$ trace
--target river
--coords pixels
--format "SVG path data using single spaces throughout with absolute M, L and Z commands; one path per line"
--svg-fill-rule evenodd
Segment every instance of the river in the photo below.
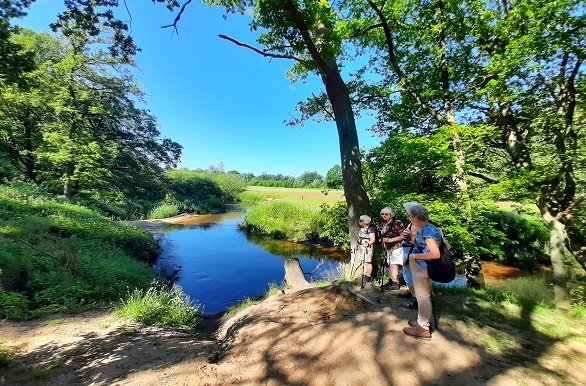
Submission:
M 183 223 L 166 227 L 161 233 L 157 234 L 162 252 L 154 266 L 156 272 L 175 281 L 191 299 L 197 302 L 203 309 L 204 314 L 211 315 L 221 312 L 243 299 L 264 294 L 272 283 L 280 285 L 285 277 L 284 262 L 289 258 L 298 258 L 308 281 L 321 279 L 328 280 L 336 276 L 339 263 L 347 257 L 339 250 L 331 248 L 320 248 L 248 234 L 239 229 L 238 225 L 243 221 L 245 210 L 239 209 L 222 214 L 204 215 L 189 218 Z

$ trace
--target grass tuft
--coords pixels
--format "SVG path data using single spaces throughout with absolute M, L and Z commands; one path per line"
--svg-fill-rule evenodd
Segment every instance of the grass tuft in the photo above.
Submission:
M 166 285 L 160 282 L 154 281 L 149 289 L 146 290 L 136 289 L 129 293 L 128 297 L 122 301 L 121 307 L 117 310 L 115 314 L 120 317 L 138 322 L 147 325 L 155 325 L 167 327 L 173 327 L 188 330 L 193 330 L 201 320 L 202 314 L 198 306 L 193 303 L 188 296 L 182 292 L 181 288 L 175 285 L 171 286 Z

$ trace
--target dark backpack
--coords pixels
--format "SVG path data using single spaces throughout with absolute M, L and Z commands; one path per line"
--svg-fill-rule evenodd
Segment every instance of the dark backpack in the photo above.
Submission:
M 452 258 L 450 253 L 442 238 L 440 246 L 440 257 L 437 259 L 427 260 L 427 269 L 429 278 L 433 281 L 441 283 L 449 283 L 454 280 L 456 272 L 455 271 L 455 265 Z
M 375 236 L 375 245 L 377 245 L 381 244 L 382 240 L 381 232 L 380 231 L 379 227 L 375 224 L 371 224 L 368 229 L 370 231 L 367 233 L 372 233 L 371 230 L 374 230 Z

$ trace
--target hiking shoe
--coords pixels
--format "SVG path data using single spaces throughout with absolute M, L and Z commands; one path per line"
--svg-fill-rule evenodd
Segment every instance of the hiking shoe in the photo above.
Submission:
M 431 332 L 427 329 L 418 325 L 416 326 L 412 326 L 403 328 L 403 332 L 407 335 L 420 339 L 426 340 L 430 340 L 431 338 Z
M 412 299 L 413 297 L 410 291 L 408 291 L 404 293 L 399 295 L 402 298 L 408 299 Z
M 414 298 L 402 305 L 400 306 L 407 309 L 415 310 L 418 308 L 418 304 L 416 299 Z
M 408 320 L 408 325 L 412 327 L 414 327 L 418 326 L 418 324 L 417 320 Z
M 383 286 L 384 289 L 389 290 L 396 290 L 400 289 L 400 284 L 397 282 L 390 281 L 390 282 Z

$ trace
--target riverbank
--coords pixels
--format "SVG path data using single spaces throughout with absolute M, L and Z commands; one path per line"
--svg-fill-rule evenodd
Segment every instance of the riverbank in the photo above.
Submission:
M 3 369 L 0 383 L 14 385 L 36 384 L 57 386 L 74 384 L 95 385 L 153 385 L 288 384 L 331 385 L 335 384 L 408 385 L 444 384 L 457 385 L 484 384 L 577 385 L 586 383 L 586 337 L 583 316 L 565 317 L 536 305 L 527 308 L 508 302 L 497 305 L 481 292 L 437 290 L 436 303 L 440 327 L 429 343 L 404 336 L 401 330 L 417 312 L 399 307 L 402 299 L 388 292 L 381 294 L 377 288 L 354 289 L 372 301 L 367 303 L 347 289 L 331 286 L 274 295 L 228 319 L 221 320 L 218 329 L 205 324 L 193 335 L 174 330 L 140 326 L 114 319 L 105 312 L 92 312 L 78 315 L 24 322 L 1 321 L 0 338 L 15 352 L 9 366 Z

